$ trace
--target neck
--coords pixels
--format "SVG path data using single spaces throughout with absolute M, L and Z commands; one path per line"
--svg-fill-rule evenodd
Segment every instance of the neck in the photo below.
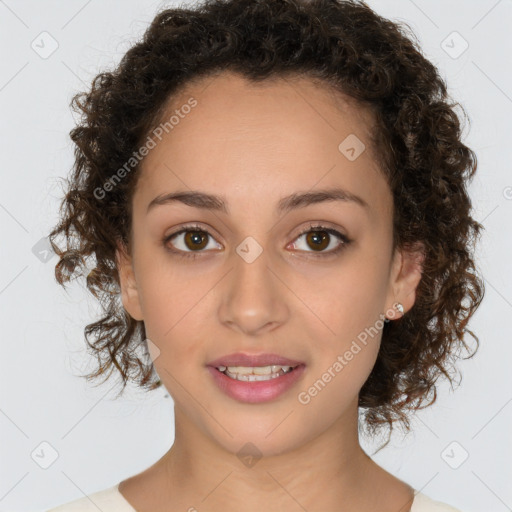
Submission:
M 256 511 L 265 510 L 270 502 L 275 510 L 302 507 L 307 510 L 320 509 L 335 510 L 343 502 L 343 508 L 363 511 L 376 465 L 360 447 L 357 426 L 357 403 L 327 430 L 290 451 L 269 455 L 249 444 L 250 440 L 240 438 L 239 447 L 245 446 L 246 457 L 238 456 L 236 451 L 227 450 L 197 428 L 179 408 L 175 408 L 175 440 L 173 446 L 157 463 L 165 475 L 164 494 L 186 510 L 193 505 L 199 508 L 228 511 L 235 510 Z

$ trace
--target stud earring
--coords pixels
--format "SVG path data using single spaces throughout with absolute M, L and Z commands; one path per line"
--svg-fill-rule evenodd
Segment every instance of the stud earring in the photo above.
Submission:
M 404 311 L 403 305 L 400 303 L 398 302 L 394 304 L 395 310 L 396 308 L 398 312 L 403 315 Z
M 393 306 L 402 316 L 404 312 L 404 308 L 402 304 L 398 302 L 396 302 Z M 390 319 L 386 317 L 384 321 L 385 323 L 389 323 L 390 321 Z

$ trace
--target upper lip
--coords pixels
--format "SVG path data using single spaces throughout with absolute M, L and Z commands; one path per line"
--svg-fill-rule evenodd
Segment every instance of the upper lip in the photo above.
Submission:
M 267 353 L 255 354 L 233 353 L 234 354 L 225 355 L 206 364 L 209 366 L 215 367 L 224 366 L 228 367 L 231 366 L 240 366 L 251 367 L 277 365 L 284 366 L 297 366 L 303 364 L 302 362 L 294 360 L 275 354 Z

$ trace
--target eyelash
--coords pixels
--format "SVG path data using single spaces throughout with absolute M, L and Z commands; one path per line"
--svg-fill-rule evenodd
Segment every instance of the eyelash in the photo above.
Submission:
M 315 254 L 312 250 L 312 257 L 325 257 L 334 256 L 338 254 L 349 245 L 353 241 L 345 235 L 332 228 L 320 225 L 310 224 L 307 228 L 300 233 L 296 238 L 297 239 L 310 232 L 320 231 L 325 232 L 340 239 L 341 243 L 336 249 L 325 252 Z M 179 230 L 165 237 L 162 242 L 166 250 L 177 256 L 185 258 L 194 259 L 201 253 L 206 251 L 184 251 L 171 248 L 168 244 L 170 240 L 180 234 L 192 231 L 197 231 L 205 234 L 213 238 L 213 236 L 205 229 L 198 225 L 186 225 Z

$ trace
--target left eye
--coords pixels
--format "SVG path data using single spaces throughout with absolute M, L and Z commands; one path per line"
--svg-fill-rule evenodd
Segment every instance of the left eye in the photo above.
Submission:
M 334 229 L 321 226 L 310 226 L 308 230 L 300 234 L 297 238 L 298 240 L 305 236 L 305 243 L 308 244 L 307 247 L 314 247 L 313 251 L 309 251 L 305 248 L 305 252 L 320 252 L 321 254 L 326 253 L 336 253 L 341 250 L 344 246 L 348 245 L 351 241 L 345 236 Z M 298 243 L 294 243 L 293 245 L 300 250 L 303 250 Z M 333 236 L 339 239 L 338 244 L 333 240 Z M 324 250 L 328 248 L 331 250 Z

